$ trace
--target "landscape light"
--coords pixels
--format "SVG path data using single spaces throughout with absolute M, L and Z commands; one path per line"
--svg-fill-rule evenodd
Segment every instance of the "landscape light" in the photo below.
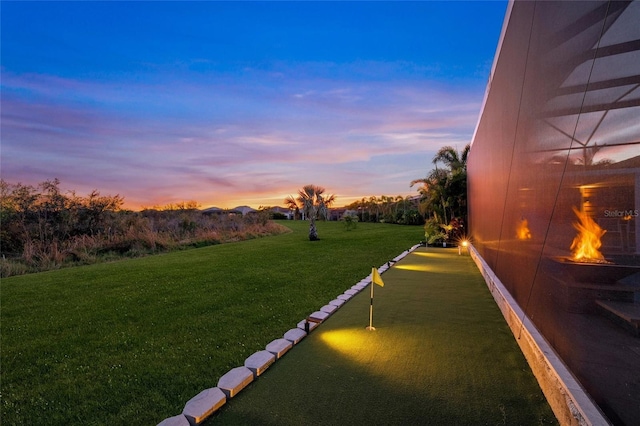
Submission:
M 462 247 L 468 247 L 468 241 L 466 240 L 462 240 L 460 244 L 458 246 L 458 250 L 460 256 L 462 253 Z

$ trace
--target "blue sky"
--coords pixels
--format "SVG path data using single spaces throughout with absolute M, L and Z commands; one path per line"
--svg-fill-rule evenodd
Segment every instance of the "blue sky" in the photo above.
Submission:
M 96 188 L 103 194 L 121 194 L 130 209 L 196 199 L 202 206 L 280 205 L 285 197 L 308 183 L 324 186 L 343 205 L 365 196 L 416 194 L 409 181 L 426 176 L 433 156 L 440 147 L 448 144 L 460 149 L 472 139 L 507 6 L 506 1 L 339 2 L 1 2 L 2 179 L 12 183 L 35 184 L 54 177 L 61 180 L 63 188 L 85 194 Z

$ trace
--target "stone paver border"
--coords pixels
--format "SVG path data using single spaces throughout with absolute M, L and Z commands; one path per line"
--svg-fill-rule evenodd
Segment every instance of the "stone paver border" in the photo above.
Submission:
M 286 332 L 283 337 L 291 342 L 295 345 L 299 343 L 307 334 L 305 331 L 298 328 L 293 328 Z
M 321 311 L 326 313 L 331 314 L 337 310 L 338 308 L 338 306 L 327 304 L 329 305 L 325 305 L 319 309 L 321 310 Z
M 307 320 L 309 319 L 303 319 L 297 324 L 297 328 L 304 331 L 308 333 L 320 325 L 320 322 L 310 321 Z
M 226 403 L 226 395 L 220 388 L 214 387 L 201 392 L 186 403 L 182 413 L 188 421 L 190 425 L 197 425 L 201 423 L 209 416 L 223 405 Z
M 316 311 L 309 315 L 309 318 L 317 321 L 321 322 L 327 319 L 330 315 L 330 314 L 324 311 L 320 310 Z
M 167 418 L 160 422 L 157 426 L 190 426 L 190 424 L 186 417 L 182 414 L 179 415 Z
M 317 311 L 308 316 L 315 321 L 309 321 L 305 318 L 297 324 L 297 328 L 289 329 L 282 338 L 276 339 L 266 345 L 265 350 L 256 352 L 245 360 L 245 366 L 234 368 L 220 378 L 217 387 L 204 390 L 187 402 L 182 414 L 164 419 L 156 426 L 177 426 L 198 425 L 224 405 L 228 400 L 236 395 L 267 369 L 274 362 L 279 359 L 296 344 L 306 337 L 305 325 L 308 321 L 309 332 L 318 326 L 345 303 L 365 288 L 371 283 L 371 275 L 369 275 Z M 394 258 L 393 264 L 421 246 L 417 244 Z M 391 261 L 377 269 L 381 274 L 391 267 Z M 269 355 L 274 356 L 271 361 Z M 222 396 L 216 392 L 222 392 Z
M 279 338 L 272 341 L 266 346 L 266 350 L 274 354 L 277 359 L 281 358 L 286 352 L 292 348 L 293 344 L 289 341 L 283 338 Z
M 228 398 L 232 398 L 254 380 L 254 375 L 252 371 L 246 367 L 243 366 L 234 368 L 221 377 L 218 382 L 218 386 L 225 394 Z
M 262 350 L 255 353 L 248 357 L 245 361 L 244 366 L 248 368 L 252 371 L 254 375 L 254 379 L 261 375 L 270 365 L 274 363 L 276 359 L 276 355 L 266 350 Z
M 330 300 L 329 305 L 330 305 L 338 307 L 338 308 L 342 306 L 345 302 L 344 300 L 339 299 L 335 299 L 331 301 Z

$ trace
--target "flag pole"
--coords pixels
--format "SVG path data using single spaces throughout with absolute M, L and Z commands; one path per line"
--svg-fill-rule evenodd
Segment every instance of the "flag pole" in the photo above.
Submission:
M 373 310 L 374 286 L 374 279 L 373 270 L 376 267 L 372 267 L 372 277 L 370 285 L 371 288 L 370 293 L 370 311 L 369 320 L 370 318 L 369 326 L 365 328 L 370 331 L 375 331 L 375 326 L 374 328 L 372 324 Z

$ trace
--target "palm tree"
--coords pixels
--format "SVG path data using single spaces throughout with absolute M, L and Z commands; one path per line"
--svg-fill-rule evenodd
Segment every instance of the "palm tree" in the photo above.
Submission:
M 450 220 L 457 217 L 466 219 L 467 177 L 466 166 L 470 145 L 466 145 L 459 154 L 452 146 L 441 147 L 431 162 L 437 167 L 425 178 L 412 181 L 410 186 L 419 183 L 423 184 L 418 190 L 421 195 L 421 209 L 431 215 L 443 225 L 448 225 Z M 438 169 L 439 162 L 445 164 L 445 169 Z
M 367 201 L 366 197 L 363 197 L 360 201 L 359 212 L 360 210 L 360 221 L 363 222 L 365 221 L 364 216 L 365 210 L 367 206 Z M 368 221 L 368 216 L 367 219 Z
M 371 212 L 371 208 L 375 207 L 376 212 L 375 221 L 376 223 L 379 222 L 379 207 L 378 200 L 376 196 L 373 196 L 369 197 L 369 213 L 370 221 L 374 222 L 373 217 Z
M 310 221 L 309 238 L 312 241 L 319 240 L 315 223 L 316 219 L 328 219 L 329 207 L 334 203 L 336 199 L 335 195 L 324 195 L 325 188 L 314 185 L 306 185 L 298 191 L 298 197 L 289 196 L 284 201 L 287 206 L 296 206 L 300 208 L 305 218 Z
M 291 196 L 288 196 L 284 201 L 286 208 L 290 210 L 293 214 L 293 216 L 294 220 L 295 220 L 300 217 L 300 211 L 296 199 Z
M 445 146 L 439 149 L 431 162 L 437 167 L 438 162 L 444 163 L 448 168 L 451 173 L 466 172 L 466 166 L 468 154 L 471 146 L 468 143 L 463 149 L 460 154 L 451 146 Z
M 440 223 L 444 224 L 448 223 L 448 213 L 447 208 L 449 204 L 447 201 L 448 197 L 446 193 L 446 183 L 448 176 L 447 171 L 440 169 L 436 169 L 431 171 L 427 177 L 422 179 L 417 179 L 411 182 L 411 186 L 418 183 L 423 184 L 417 189 L 421 196 L 419 207 L 421 213 L 431 216 Z

